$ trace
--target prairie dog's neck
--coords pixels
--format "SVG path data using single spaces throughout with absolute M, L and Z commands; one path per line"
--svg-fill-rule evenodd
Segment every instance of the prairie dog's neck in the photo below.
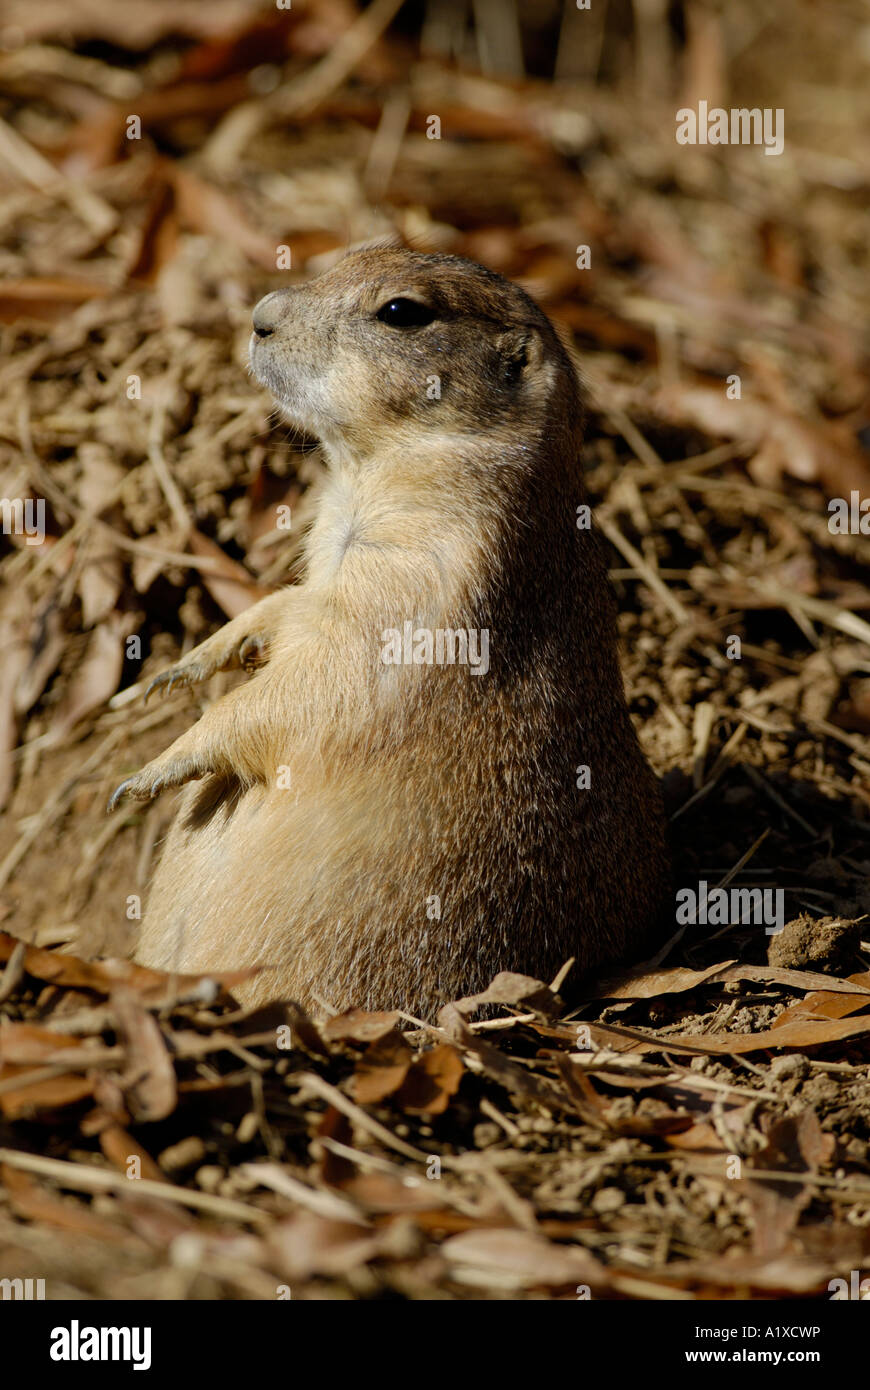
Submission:
M 333 456 L 307 546 L 308 584 L 312 590 L 341 599 L 360 615 L 378 613 L 386 617 L 414 616 L 422 620 L 465 613 L 476 605 L 491 581 L 498 564 L 500 522 L 505 512 L 504 501 L 481 475 L 480 446 L 477 442 L 472 469 L 461 448 L 469 449 L 468 440 L 445 439 L 394 450 L 369 463 Z

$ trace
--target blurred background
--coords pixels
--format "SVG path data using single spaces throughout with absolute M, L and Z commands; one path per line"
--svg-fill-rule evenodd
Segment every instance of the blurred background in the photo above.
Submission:
M 143 707 L 147 678 L 270 589 L 295 578 L 319 454 L 274 418 L 271 401 L 246 373 L 250 310 L 261 294 L 322 270 L 351 244 L 393 231 L 418 248 L 467 255 L 524 284 L 573 339 L 590 409 L 584 459 L 619 594 L 628 696 L 647 752 L 666 783 L 679 879 L 786 888 L 789 915 L 828 919 L 832 930 L 804 961 L 846 934 L 852 959 L 861 939 L 853 920 L 870 909 L 870 594 L 867 535 L 828 529 L 830 499 L 870 496 L 870 396 L 867 373 L 870 228 L 870 6 L 857 0 L 592 0 L 590 4 L 507 1 L 293 0 L 292 8 L 248 0 L 4 1 L 0 31 L 0 498 L 45 501 L 45 542 L 0 533 L 0 897 L 3 927 L 41 943 L 120 953 L 134 937 L 129 898 L 143 893 L 174 805 L 171 798 L 105 818 L 105 800 L 123 775 L 159 752 L 235 677 Z M 785 148 L 676 143 L 676 112 L 707 105 L 783 109 Z M 735 925 L 728 949 L 751 955 L 766 944 Z M 689 940 L 685 958 L 696 965 L 723 947 Z M 290 505 L 292 532 L 278 527 L 276 507 Z

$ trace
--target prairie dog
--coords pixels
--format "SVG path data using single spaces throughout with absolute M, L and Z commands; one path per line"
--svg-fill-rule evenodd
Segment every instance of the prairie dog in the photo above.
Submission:
M 109 806 L 203 778 L 186 790 L 150 892 L 136 959 L 167 970 L 207 971 L 261 964 L 262 972 L 238 994 L 246 1003 L 290 996 L 305 1006 L 402 1008 L 424 1016 L 507 968 L 548 980 L 573 956 L 581 972 L 639 949 L 663 907 L 668 872 L 659 792 L 629 719 L 617 657 L 614 610 L 599 537 L 576 523 L 586 499 L 578 461 L 582 413 L 576 373 L 550 322 L 524 291 L 471 261 L 398 249 L 365 248 L 304 286 L 269 293 L 254 309 L 250 365 L 291 421 L 320 440 L 329 473 L 307 543 L 305 581 L 268 597 L 225 625 L 155 684 L 192 684 L 257 654 L 264 663 L 245 683 L 219 699 L 168 750 L 119 787 Z

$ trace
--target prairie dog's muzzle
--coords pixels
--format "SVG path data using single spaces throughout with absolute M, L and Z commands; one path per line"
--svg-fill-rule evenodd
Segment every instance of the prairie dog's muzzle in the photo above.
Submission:
M 264 339 L 272 335 L 286 316 L 288 298 L 293 295 L 293 290 L 276 290 L 263 297 L 254 308 L 252 317 L 253 331 L 257 338 Z

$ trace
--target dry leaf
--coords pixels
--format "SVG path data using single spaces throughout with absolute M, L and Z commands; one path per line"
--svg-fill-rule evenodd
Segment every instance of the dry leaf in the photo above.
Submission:
M 57 276 L 15 280 L 5 279 L 0 290 L 0 322 L 14 323 L 20 320 L 34 320 L 53 322 L 64 319 L 73 307 L 94 299 L 105 298 L 110 292 L 110 287 L 96 282 L 70 277 Z
M 587 1284 L 600 1293 L 608 1287 L 611 1278 L 606 1270 L 584 1249 L 553 1244 L 541 1236 L 512 1229 L 471 1230 L 451 1237 L 442 1244 L 441 1253 L 449 1263 L 463 1270 L 472 1269 L 500 1287 L 530 1288 Z
M 695 988 L 717 976 L 734 964 L 733 959 L 710 966 L 703 970 L 693 970 L 686 968 L 672 968 L 608 978 L 599 982 L 596 988 L 596 998 L 637 999 L 655 998 L 665 994 L 679 993 Z
M 483 1005 L 499 1004 L 533 1009 L 546 1014 L 552 1014 L 558 1010 L 559 1001 L 547 985 L 533 978 L 505 970 L 496 975 L 489 986 L 481 993 L 461 999 L 448 1006 L 464 1014 L 473 1012 Z
M 92 633 L 83 661 L 74 676 L 49 730 L 48 742 L 53 745 L 62 743 L 78 722 L 105 703 L 118 689 L 124 662 L 124 645 L 127 637 L 135 630 L 136 618 L 131 613 L 118 612 L 109 615 Z
M 26 633 L 29 615 L 29 607 L 24 596 L 13 596 L 4 591 L 3 596 L 7 608 L 0 622 L 0 650 L 4 654 L 0 668 L 0 810 L 6 804 L 14 784 L 15 770 L 13 752 L 18 742 L 20 709 L 17 703 L 17 692 L 28 668 L 30 657 L 30 648 Z
M 850 977 L 848 981 L 835 981 L 839 988 L 837 992 L 824 987 L 828 982 L 823 979 L 823 987 L 809 994 L 803 999 L 785 1009 L 772 1024 L 773 1030 L 799 1020 L 810 1018 L 842 1018 L 867 1007 L 870 1002 L 870 993 L 862 992 L 870 988 L 870 972 L 861 972 Z M 845 993 L 848 983 L 862 987 L 861 993 Z
M 25 715 L 41 696 L 49 680 L 57 669 L 66 646 L 66 640 L 60 612 L 54 601 L 49 600 L 34 614 L 29 639 L 29 658 L 15 685 L 15 709 L 18 715 Z M 8 646 L 4 645 L 4 650 L 9 651 Z
M 322 1217 L 311 1212 L 300 1211 L 294 1217 L 275 1226 L 269 1233 L 268 1244 L 283 1275 L 291 1279 L 305 1279 L 316 1273 L 333 1275 L 345 1273 L 365 1264 L 377 1254 L 380 1242 L 377 1234 L 364 1226 Z
M 803 1049 L 846 1038 L 870 1033 L 870 1017 L 857 1020 L 799 1020 L 779 1028 L 774 1027 L 757 1033 L 731 1033 L 691 1035 L 661 1035 L 612 1027 L 604 1029 L 597 1025 L 592 1025 L 593 1040 L 603 1039 L 609 1034 L 637 1040 L 644 1051 L 687 1051 L 699 1053 L 740 1055 L 757 1051 L 791 1048 Z
M 255 968 L 209 975 L 180 975 L 148 969 L 125 960 L 107 959 L 87 962 L 71 955 L 58 953 L 25 944 L 24 964 L 26 973 L 38 979 L 60 986 L 92 990 L 108 996 L 121 985 L 133 989 L 142 1000 L 152 1005 L 163 1004 L 166 1000 L 200 999 L 214 995 L 214 987 L 228 990 L 257 973 Z M 0 931 L 0 962 L 7 961 L 18 944 L 18 938 Z
M 426 1052 L 412 1064 L 395 1097 L 396 1103 L 409 1113 L 418 1114 L 441 1114 L 445 1112 L 452 1096 L 457 1092 L 465 1069 L 460 1054 L 446 1042 Z
M 413 1051 L 399 1034 L 392 1032 L 370 1045 L 363 1056 L 357 1064 L 353 1092 L 355 1100 L 362 1105 L 376 1103 L 397 1091 L 407 1076 L 413 1057 Z
M 32 1175 L 3 1164 L 0 1168 L 0 1177 L 7 1191 L 13 1211 L 28 1221 L 44 1222 L 50 1226 L 110 1245 L 140 1245 L 123 1227 L 99 1216 L 89 1207 L 80 1202 L 70 1203 L 42 1187 Z
M 151 1156 L 122 1126 L 110 1123 L 100 1131 L 99 1138 L 101 1149 L 108 1160 L 121 1172 L 130 1175 L 130 1158 L 136 1158 L 139 1164 L 139 1176 L 148 1180 L 168 1182 L 167 1177 Z M 160 1118 L 156 1115 L 145 1116 L 141 1115 L 137 1118 Z
M 764 1115 L 760 1124 L 767 1141 L 767 1148 L 755 1157 L 758 1167 L 776 1169 L 787 1168 L 793 1171 L 807 1170 L 813 1172 L 830 1163 L 836 1148 L 834 1136 L 824 1132 L 814 1111 L 808 1108 L 795 1115 Z
M 256 584 L 245 568 L 232 559 L 214 542 L 196 530 L 192 530 L 188 538 L 189 546 L 194 555 L 220 560 L 221 566 L 220 572 L 206 570 L 202 572 L 202 581 L 212 596 L 229 618 L 233 618 L 273 591 Z
M 160 1028 L 151 1014 L 144 1009 L 133 991 L 122 987 L 113 991 L 110 997 L 110 1006 L 117 1020 L 118 1031 L 126 1050 L 126 1064 L 121 1083 L 129 1110 L 134 1119 L 141 1122 L 161 1120 L 173 1112 L 177 1099 L 175 1070 Z
M 73 1076 L 62 1076 L 29 1082 L 25 1079 L 32 1069 L 5 1065 L 0 1067 L 0 1110 L 6 1119 L 15 1120 L 30 1118 L 46 1121 L 51 1119 L 50 1113 L 53 1109 L 76 1103 L 92 1094 L 92 1082 L 85 1077 Z M 21 1084 L 14 1084 L 19 1077 Z M 9 1083 L 8 1090 L 4 1083 Z
M 11 1022 L 0 1028 L 0 1062 L 21 1065 L 38 1063 L 61 1052 L 74 1051 L 82 1046 L 78 1040 L 39 1025 L 19 1022 Z
M 330 1017 L 322 1026 L 323 1037 L 328 1041 L 336 1041 L 349 1040 L 357 1042 L 373 1042 L 393 1032 L 401 1018 L 399 1012 L 370 1012 L 360 1009 L 352 1009 L 344 1013 Z

